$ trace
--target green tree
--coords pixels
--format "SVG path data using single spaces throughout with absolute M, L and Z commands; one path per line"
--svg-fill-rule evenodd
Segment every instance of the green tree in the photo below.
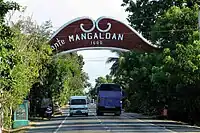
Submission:
M 2 75 L 1 78 L 1 84 L 5 94 L 4 99 L 3 109 L 4 109 L 5 126 L 9 126 L 11 123 L 12 113 L 18 106 L 28 95 L 29 91 L 34 83 L 37 82 L 40 73 L 43 69 L 44 62 L 47 62 L 50 54 L 51 54 L 51 49 L 50 47 L 39 34 L 31 34 L 27 35 L 22 33 L 21 34 L 20 27 L 14 26 L 13 28 L 12 26 L 13 36 L 9 43 L 12 47 L 13 48 L 9 50 L 8 48 L 1 51 L 3 53 L 8 55 L 7 57 L 3 59 L 4 65 L 5 63 L 7 67 L 3 67 L 5 68 L 1 70 Z M 3 58 L 3 54 L 1 54 L 2 56 Z
M 83 57 L 81 57 L 76 54 L 68 54 L 64 55 L 61 55 L 55 56 L 50 64 L 49 63 L 48 70 L 48 74 L 46 77 L 46 83 L 45 81 L 43 87 L 41 87 L 44 93 L 48 95 L 45 96 L 44 94 L 41 94 L 41 96 L 52 98 L 54 102 L 59 102 L 60 105 L 62 105 L 66 104 L 70 96 L 75 95 L 83 95 L 83 91 L 88 85 L 88 77 L 86 73 L 82 70 L 83 65 L 83 60 L 80 59 Z
M 198 61 L 199 55 L 199 43 L 197 40 L 197 16 L 198 6 L 194 4 L 199 2 L 194 0 L 192 4 L 186 1 L 156 1 L 140 0 L 135 2 L 127 0 L 128 1 L 124 1 L 124 6 L 128 6 L 126 11 L 130 12 L 129 19 L 130 25 L 142 33 L 145 37 L 158 45 L 161 45 L 165 47 L 169 47 L 171 49 L 164 49 L 164 51 L 160 53 L 140 53 L 132 51 L 128 52 L 123 55 L 124 58 L 122 63 L 118 67 L 121 71 L 115 74 L 113 82 L 117 83 L 123 86 L 127 94 L 126 103 L 126 110 L 150 114 L 154 113 L 160 114 L 160 110 L 167 104 L 171 115 L 172 111 L 177 116 L 181 117 L 185 119 L 190 114 L 197 113 L 199 110 L 198 104 L 199 86 L 199 65 Z M 188 97 L 185 95 L 191 95 Z
M 0 100 L 3 108 L 2 109 L 4 117 L 4 124 L 3 122 L 5 128 L 10 128 L 12 121 L 12 113 L 24 99 L 30 98 L 29 99 L 50 97 L 56 101 L 59 101 L 62 106 L 67 100 L 70 95 L 79 95 L 83 94 L 83 88 L 88 86 L 87 78 L 88 79 L 87 74 L 83 72 L 82 68 L 84 64 L 83 57 L 77 55 L 76 53 L 62 56 L 52 56 L 53 54 L 49 44 L 48 43 L 49 38 L 52 32 L 51 29 L 51 22 L 47 21 L 40 26 L 33 22 L 30 17 L 20 18 L 16 23 L 12 23 L 10 27 L 5 24 L 4 19 L 5 14 L 10 10 L 20 9 L 16 3 L 12 2 L 6 2 L 0 1 L 0 6 L 2 10 L 0 12 L 0 43 L 1 47 L 0 52 L 1 61 L 0 68 L 1 77 L 0 78 L 0 82 L 1 90 L 3 90 L 3 94 L 0 95 Z
M 131 0 L 123 0 L 123 2 L 122 6 L 126 7 L 126 11 L 129 12 L 128 19 L 130 25 L 138 31 L 142 33 L 144 37 L 150 40 L 151 40 L 151 36 L 152 26 L 154 26 L 156 23 L 159 17 L 165 13 L 169 9 L 173 6 L 176 6 L 182 8 L 182 7 L 186 7 L 193 8 L 194 5 L 196 4 L 200 5 L 200 4 L 199 0 L 157 0 L 139 0 L 135 1 Z M 160 31 L 159 29 L 158 33 Z M 166 25 L 165 23 L 164 25 Z M 170 30 L 172 29 L 168 29 Z M 167 32 L 166 30 L 165 32 Z M 170 32 L 172 31 L 168 31 Z
M 0 110 L 1 115 L 3 111 L 3 115 L 6 112 L 10 113 L 11 108 L 9 107 L 10 106 L 5 104 L 9 102 L 7 102 L 11 96 L 8 90 L 10 90 L 9 84 L 11 79 L 9 73 L 10 75 L 10 70 L 12 69 L 13 65 L 14 64 L 10 63 L 12 58 L 11 58 L 10 54 L 13 49 L 13 47 L 11 43 L 13 35 L 14 35 L 10 28 L 5 24 L 5 20 L 4 19 L 7 13 L 11 10 L 17 10 L 19 9 L 19 5 L 17 3 L 11 2 L 5 2 L 1 0 L 0 3 L 1 10 L 0 13 L 0 52 L 0 56 L 1 60 L 0 69 L 1 76 L 0 81 L 0 91 L 4 93 L 0 95 L 0 102 L 2 107 Z M 10 124 L 10 118 L 7 114 L 8 117 L 5 117 L 5 121 L 3 124 L 4 126 L 4 123 L 8 125 Z M 1 124 L 0 126 L 2 126 Z M 4 106 L 5 105 L 7 106 Z
M 107 63 L 113 63 L 110 69 L 110 75 L 115 76 L 119 71 L 120 73 L 120 67 L 119 67 L 123 61 L 124 59 L 123 54 L 124 56 L 124 52 L 120 51 L 116 51 L 112 50 L 114 51 L 110 51 L 117 54 L 116 55 L 119 57 L 109 57 L 106 62 Z
M 32 85 L 37 81 L 40 74 L 41 70 L 43 70 L 44 62 L 47 62 L 51 53 L 51 49 L 44 37 L 38 32 L 33 32 L 27 33 L 23 31 L 28 30 L 23 27 L 21 22 L 27 22 L 23 20 L 16 22 L 10 27 L 5 23 L 4 18 L 6 14 L 10 10 L 19 10 L 20 6 L 14 2 L 8 2 L 0 1 L 0 5 L 1 9 L 0 14 L 0 42 L 1 48 L 0 52 L 1 60 L 0 70 L 1 76 L 0 80 L 1 82 L 1 90 L 3 90 L 3 95 L 1 95 L 0 99 L 3 109 L 4 120 L 3 124 L 5 128 L 10 128 L 12 121 L 12 113 L 18 106 L 27 96 Z
M 176 47 L 175 43 L 176 44 L 180 43 L 186 45 L 190 40 L 190 43 L 194 41 L 193 34 L 194 31 L 197 30 L 198 24 L 197 25 L 198 15 L 198 6 L 194 6 L 193 8 L 184 7 L 180 8 L 181 7 L 172 6 L 174 7 L 168 8 L 170 9 L 159 18 L 157 20 L 155 24 L 152 29 L 151 36 L 152 34 L 152 41 L 155 43 L 164 47 L 169 47 L 174 49 Z

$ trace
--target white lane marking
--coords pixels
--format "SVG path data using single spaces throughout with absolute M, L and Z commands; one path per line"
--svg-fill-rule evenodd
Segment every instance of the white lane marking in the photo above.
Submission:
M 105 125 L 107 124 L 104 124 L 94 113 L 94 115 L 101 125 L 101 127 L 102 125 L 104 129 L 105 128 L 107 132 L 111 132 L 111 129 L 110 128 Z
M 165 127 L 161 126 L 148 122 L 146 122 L 142 120 L 135 118 L 137 120 L 141 122 L 143 122 L 147 123 L 152 126 L 159 127 L 163 127 L 166 131 L 174 133 L 179 133 L 172 130 L 168 129 L 164 126 Z M 129 119 L 131 119 L 135 117 L 131 117 L 127 115 L 125 115 L 123 116 Z
M 68 117 L 67 115 L 65 118 L 58 127 L 53 133 L 57 133 L 64 123 Z

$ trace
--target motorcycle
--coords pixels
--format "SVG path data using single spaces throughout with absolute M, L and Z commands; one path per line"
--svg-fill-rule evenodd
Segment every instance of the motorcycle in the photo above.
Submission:
M 48 106 L 45 112 L 46 115 L 48 120 L 52 119 L 51 118 L 52 112 L 52 107 Z

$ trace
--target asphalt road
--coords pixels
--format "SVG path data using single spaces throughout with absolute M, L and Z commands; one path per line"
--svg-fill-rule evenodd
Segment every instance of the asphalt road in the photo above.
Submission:
M 143 118 L 137 114 L 131 113 L 124 113 L 120 116 L 112 116 L 111 114 L 107 114 L 104 116 L 96 116 L 96 113 L 94 108 L 89 110 L 91 111 L 90 112 L 88 117 L 84 116 L 77 116 L 69 117 L 68 114 L 68 110 L 66 109 L 63 110 L 64 113 L 63 116 L 56 116 L 50 120 L 46 120 L 42 121 L 36 123 L 36 125 L 26 132 L 29 133 L 106 133 L 110 132 L 117 133 L 177 133 L 179 132 L 184 133 L 182 132 L 191 133 L 200 132 L 200 128 L 192 126 L 187 125 L 180 123 L 172 121 L 154 120 Z

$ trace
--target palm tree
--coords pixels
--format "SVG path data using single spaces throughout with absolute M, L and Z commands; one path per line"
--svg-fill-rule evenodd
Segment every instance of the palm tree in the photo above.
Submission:
M 116 53 L 118 57 L 109 57 L 106 62 L 107 63 L 113 63 L 113 64 L 110 69 L 111 71 L 110 70 L 110 75 L 115 76 L 116 74 L 119 70 L 120 66 L 124 61 L 124 56 L 125 52 L 113 50 L 111 50 L 112 53 Z

